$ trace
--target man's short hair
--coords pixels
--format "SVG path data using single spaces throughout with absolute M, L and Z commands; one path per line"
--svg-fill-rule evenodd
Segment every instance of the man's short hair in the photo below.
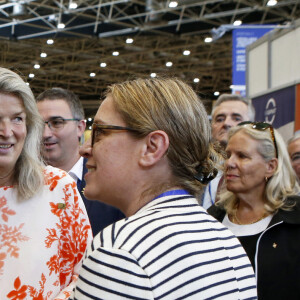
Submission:
M 68 103 L 69 106 L 72 114 L 74 118 L 82 120 L 85 118 L 84 110 L 81 102 L 79 98 L 76 94 L 69 90 L 57 87 L 56 87 L 43 91 L 36 99 L 36 101 L 39 102 L 46 100 L 56 100 L 60 99 L 63 100 Z
M 237 94 L 221 94 L 216 101 L 213 106 L 211 115 L 213 116 L 216 108 L 224 102 L 231 101 L 237 101 L 242 102 L 247 105 L 248 109 L 248 116 L 250 121 L 254 121 L 255 117 L 255 109 L 252 103 L 251 99 L 248 99 Z
M 293 142 L 298 139 L 300 139 L 300 130 L 299 130 L 297 131 L 296 131 L 292 137 L 292 138 L 289 139 L 287 143 L 288 146 Z

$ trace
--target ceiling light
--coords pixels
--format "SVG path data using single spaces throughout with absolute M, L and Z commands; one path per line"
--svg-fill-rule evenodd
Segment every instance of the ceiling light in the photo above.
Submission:
M 152 73 L 149 75 L 153 78 L 154 78 L 158 75 L 156 73 Z
M 57 28 L 61 29 L 65 28 L 65 24 L 63 23 L 58 23 L 57 26 Z
M 92 128 L 92 126 L 89 126 L 89 130 L 93 129 Z
M 200 79 L 199 78 L 195 78 L 193 79 L 194 83 L 199 83 L 200 81 Z
M 220 92 L 219 91 L 215 91 L 214 94 L 214 96 L 219 96 L 220 94 Z
M 29 83 L 27 81 L 26 84 L 27 85 L 29 86 Z
M 111 54 L 114 56 L 118 56 L 119 54 L 119 52 L 117 51 L 115 51 Z
M 35 69 L 39 69 L 40 67 L 40 65 L 39 64 L 35 64 L 34 67 Z
M 89 123 L 91 120 L 92 122 L 92 118 L 88 118 Z
M 134 40 L 131 38 L 127 38 L 126 41 L 127 44 L 129 44 L 133 43 Z
M 90 77 L 95 77 L 97 75 L 93 72 L 91 72 L 90 75 Z
M 69 9 L 76 9 L 78 7 L 77 3 L 73 2 L 70 2 L 69 7 Z
M 275 6 L 277 4 L 277 0 L 270 0 L 267 2 L 267 6 Z
M 172 8 L 174 8 L 178 6 L 178 2 L 176 1 L 172 1 L 169 3 L 169 7 Z
M 171 62 L 167 62 L 166 65 L 168 67 L 170 67 L 174 64 Z
M 40 57 L 44 57 L 43 58 L 47 57 L 47 53 L 43 52 L 40 54 Z
M 100 62 L 100 67 L 104 68 L 108 65 L 104 62 L 102 62 L 101 64 Z
M 190 55 L 191 52 L 189 50 L 185 50 L 184 52 L 183 50 L 183 55 L 187 55 L 186 56 Z
M 209 43 L 212 42 L 213 38 L 212 40 L 212 37 L 206 37 L 204 40 L 205 43 Z
M 242 22 L 241 20 L 238 20 L 234 21 L 233 25 L 235 26 L 239 26 L 243 23 Z
M 54 40 L 52 39 L 48 39 L 47 42 L 48 45 L 50 45 L 54 44 Z
M 34 78 L 35 75 L 32 73 L 30 73 L 29 76 L 29 78 Z

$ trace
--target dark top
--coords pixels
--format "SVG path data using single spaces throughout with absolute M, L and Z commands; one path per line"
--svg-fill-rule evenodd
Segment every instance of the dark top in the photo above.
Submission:
M 238 238 L 239 240 L 246 252 L 252 265 L 253 269 L 255 269 L 255 264 L 254 259 L 255 261 L 256 245 L 257 241 L 261 233 L 258 233 L 258 234 L 247 236 L 239 236 Z
M 82 181 L 77 184 L 78 189 L 85 205 L 89 219 L 91 224 L 93 235 L 96 236 L 96 234 L 109 225 L 121 219 L 125 218 L 125 215 L 121 211 L 114 207 L 99 201 L 95 200 L 90 200 L 86 199 L 83 193 L 83 190 L 86 184 L 83 176 L 87 173 L 86 163 L 87 159 L 84 159 L 83 168 L 83 172 Z

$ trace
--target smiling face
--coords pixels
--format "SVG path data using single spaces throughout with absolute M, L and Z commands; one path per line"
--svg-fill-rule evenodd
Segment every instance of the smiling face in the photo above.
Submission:
M 79 139 L 83 133 L 85 128 L 84 121 L 68 121 L 65 123 L 63 128 L 56 130 L 52 130 L 46 125 L 44 130 L 43 139 L 44 144 L 43 151 L 43 156 L 47 163 L 51 165 L 62 169 L 68 172 L 79 159 Z M 38 109 L 44 121 L 48 121 L 53 118 L 58 117 L 65 119 L 70 119 L 74 118 L 67 102 L 63 100 L 47 100 L 47 99 L 37 103 Z
M 258 151 L 259 141 L 252 138 L 243 132 L 239 131 L 230 138 L 226 150 L 228 157 L 225 163 L 225 177 L 227 185 L 227 190 L 228 190 L 236 194 L 243 193 L 253 193 L 258 195 L 262 195 L 266 184 L 265 178 L 272 176 L 274 170 L 270 162 L 266 162 Z
M 15 167 L 17 161 L 22 151 L 27 133 L 26 124 L 26 115 L 24 106 L 22 100 L 17 97 L 13 95 L 0 93 L 0 160 L 0 177 L 3 177 L 12 172 Z
M 89 155 L 87 164 L 88 172 L 85 177 L 86 185 L 84 194 L 88 199 L 99 200 L 115 206 L 124 211 L 124 199 L 130 198 L 126 196 L 131 189 L 136 183 L 137 178 L 135 176 L 138 167 L 139 147 L 140 141 L 131 135 L 129 131 L 105 130 L 97 138 Z M 115 110 L 112 97 L 108 96 L 102 103 L 95 117 L 94 122 L 100 124 L 122 126 L 126 126 L 119 113 Z
M 249 120 L 248 111 L 248 106 L 244 103 L 240 101 L 225 101 L 215 108 L 212 118 L 212 132 L 213 138 L 221 143 L 221 144 L 226 145 L 228 140 L 228 132 L 230 128 L 236 126 L 241 122 Z

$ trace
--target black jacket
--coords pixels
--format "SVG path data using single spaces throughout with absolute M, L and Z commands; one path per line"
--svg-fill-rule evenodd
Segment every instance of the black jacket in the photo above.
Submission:
M 82 180 L 80 184 L 78 184 L 78 189 L 85 205 L 87 212 L 91 225 L 94 236 L 100 231 L 109 225 L 121 219 L 125 218 L 124 214 L 116 208 L 99 201 L 86 199 L 83 193 L 86 184 L 83 176 L 87 173 L 86 163 L 87 159 L 84 159 Z
M 279 209 L 272 219 L 266 230 L 262 232 L 257 242 L 255 260 L 255 272 L 257 280 L 258 295 L 258 299 L 264 300 L 268 299 L 277 300 L 293 300 L 300 299 L 300 196 L 288 197 L 288 203 L 295 203 L 295 206 L 289 211 Z M 224 220 L 225 212 L 222 208 L 212 205 L 207 211 L 220 222 Z

